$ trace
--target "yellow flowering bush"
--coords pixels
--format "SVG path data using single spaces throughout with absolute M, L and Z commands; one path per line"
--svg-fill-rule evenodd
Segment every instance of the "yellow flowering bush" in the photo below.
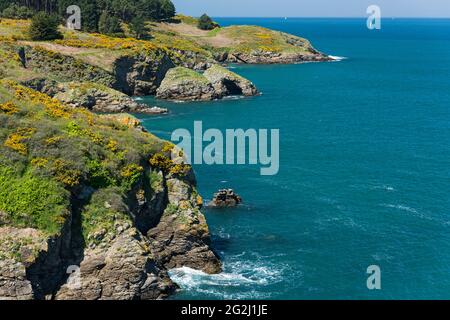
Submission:
M 17 99 L 23 101 L 23 100 L 31 102 L 35 104 L 39 104 L 44 106 L 46 110 L 48 115 L 57 118 L 69 118 L 72 114 L 70 108 L 63 105 L 59 101 L 44 94 L 25 87 L 13 81 L 9 80 L 5 80 L 1 83 L 15 92 L 13 93 Z
M 19 129 L 14 133 L 9 136 L 4 143 L 4 146 L 9 148 L 23 155 L 27 155 L 28 151 L 27 146 L 24 142 L 31 137 L 35 131 L 35 129 L 33 128 L 21 128 L 23 129 Z
M 36 167 L 41 168 L 45 167 L 48 164 L 49 160 L 44 158 L 35 158 L 31 160 L 31 164 Z
M 123 179 L 123 183 L 122 183 L 126 190 L 127 189 L 131 189 L 134 184 L 138 181 L 144 171 L 143 167 L 136 164 L 132 163 L 123 168 L 121 172 L 121 176 Z
M 53 161 L 52 167 L 56 180 L 62 183 L 68 187 L 73 187 L 79 184 L 81 177 L 81 172 L 78 170 L 72 168 L 71 164 L 62 159 L 57 159 Z
M 11 115 L 17 113 L 19 110 L 17 106 L 14 103 L 10 102 L 6 102 L 8 103 L 0 104 L 0 111 L 6 113 L 4 114 Z

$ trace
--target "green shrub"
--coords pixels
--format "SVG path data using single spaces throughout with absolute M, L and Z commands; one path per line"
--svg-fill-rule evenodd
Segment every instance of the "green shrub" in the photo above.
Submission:
M 217 24 L 213 22 L 213 21 L 207 14 L 203 14 L 199 19 L 198 26 L 199 29 L 204 30 L 211 30 L 216 28 L 217 26 Z
M 49 179 L 41 178 L 33 175 L 28 171 L 22 176 L 17 176 L 14 169 L 4 167 L 0 167 L 0 211 L 7 213 L 7 218 L 14 226 L 21 227 L 30 227 L 42 230 L 51 236 L 59 233 L 66 219 L 68 213 L 67 209 L 69 206 L 69 193 L 59 184 Z
M 118 35 L 122 33 L 123 32 L 120 24 L 120 20 L 116 17 L 112 15 L 107 11 L 104 11 L 101 15 L 99 21 L 98 29 L 100 33 L 101 33 L 109 35 Z
M 138 39 L 140 39 L 145 35 L 146 31 L 145 21 L 144 18 L 139 16 L 132 19 L 130 25 L 129 24 L 130 29 L 134 36 Z
M 29 35 L 32 40 L 37 41 L 43 41 L 59 39 L 63 38 L 62 34 L 59 32 L 58 28 L 60 21 L 58 17 L 53 15 L 49 15 L 45 13 L 41 12 L 33 16 L 31 25 L 29 29 Z
M 97 160 L 92 160 L 87 162 L 86 166 L 88 171 L 89 177 L 89 184 L 94 188 L 98 189 L 105 188 L 114 184 L 114 181 L 106 167 L 101 163 Z
M 2 11 L 1 15 L 3 18 L 16 19 L 28 19 L 32 17 L 35 13 L 32 9 L 28 8 L 25 6 L 20 6 L 16 4 L 11 5 Z

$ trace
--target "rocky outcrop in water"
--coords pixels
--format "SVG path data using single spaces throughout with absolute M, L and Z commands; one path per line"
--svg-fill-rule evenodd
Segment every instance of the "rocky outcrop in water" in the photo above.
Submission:
M 235 207 L 238 205 L 242 203 L 242 198 L 231 189 L 223 189 L 218 191 L 218 192 L 214 194 L 213 199 L 208 205 L 208 207 L 214 208 L 218 208 Z
M 212 66 L 204 72 L 204 75 L 214 88 L 216 93 L 221 97 L 237 95 L 250 96 L 254 96 L 258 94 L 258 91 L 252 82 L 233 72 L 217 64 Z
M 157 98 L 178 101 L 208 101 L 236 95 L 251 96 L 258 94 L 256 87 L 251 82 L 221 66 L 217 65 L 213 65 L 202 74 L 183 67 L 179 67 L 169 70 L 165 78 L 158 89 L 156 94 Z

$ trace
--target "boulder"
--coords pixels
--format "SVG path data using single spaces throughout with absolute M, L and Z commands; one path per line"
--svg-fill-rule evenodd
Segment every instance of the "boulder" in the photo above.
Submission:
M 208 205 L 208 207 L 214 208 L 218 208 L 235 207 L 240 204 L 242 203 L 242 198 L 231 189 L 223 189 L 218 191 L 218 192 L 214 194 L 213 199 Z
M 204 75 L 213 86 L 215 90 L 221 97 L 237 95 L 252 96 L 257 95 L 258 91 L 252 82 L 233 72 L 217 64 L 212 66 L 205 71 Z
M 156 97 L 160 99 L 187 101 L 204 101 L 217 99 L 221 97 L 215 90 L 211 83 L 200 73 L 184 67 L 177 67 L 168 71 L 160 86 L 157 90 Z
M 178 101 L 208 101 L 217 99 L 221 99 L 228 96 L 234 96 L 238 95 L 249 96 L 257 95 L 258 91 L 254 85 L 248 80 L 236 74 L 221 66 L 214 64 L 203 73 L 204 74 L 183 67 L 179 67 L 169 70 L 157 91 L 157 98 Z

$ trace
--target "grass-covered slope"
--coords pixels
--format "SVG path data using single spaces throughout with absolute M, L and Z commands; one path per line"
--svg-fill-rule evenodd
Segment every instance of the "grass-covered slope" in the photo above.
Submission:
M 49 235 L 56 235 L 61 229 L 70 210 L 70 194 L 80 192 L 81 186 L 87 186 L 97 189 L 108 189 L 120 196 L 130 191 L 138 180 L 144 178 L 144 167 L 149 165 L 149 158 L 161 150 L 164 143 L 150 134 L 129 127 L 138 124 L 122 116 L 120 121 L 113 118 L 97 116 L 83 109 L 72 109 L 45 95 L 19 85 L 12 81 L 2 80 L 0 84 L 0 212 L 0 224 L 22 228 L 27 227 L 38 229 Z
M 211 53 L 216 59 L 224 54 L 234 55 L 238 56 L 251 54 L 255 55 L 268 54 L 265 60 L 263 59 L 249 58 L 247 61 L 238 59 L 234 62 L 262 63 L 263 62 L 291 62 L 296 59 L 299 61 L 311 59 L 312 60 L 327 60 L 325 56 L 316 51 L 308 40 L 295 36 L 281 32 L 257 26 L 239 26 L 219 27 L 209 31 L 200 30 L 197 26 L 198 20 L 194 18 L 181 15 L 175 17 L 172 22 L 153 23 L 152 28 L 155 39 L 165 36 L 170 37 L 172 44 L 178 40 L 186 45 L 197 46 Z M 278 55 L 285 55 L 284 59 L 276 59 Z

